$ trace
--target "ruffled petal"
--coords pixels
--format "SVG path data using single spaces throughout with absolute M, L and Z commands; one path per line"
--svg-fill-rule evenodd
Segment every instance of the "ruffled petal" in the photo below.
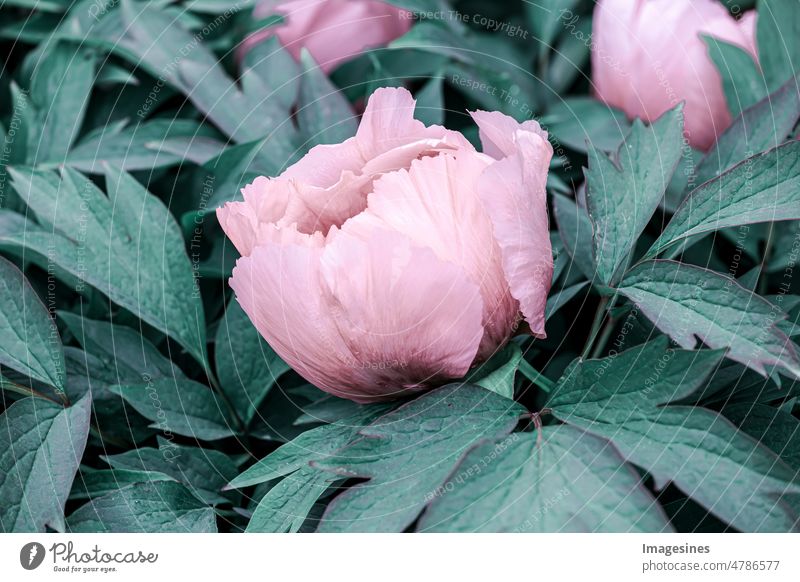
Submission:
M 497 159 L 501 159 L 515 153 L 517 149 L 514 139 L 515 134 L 518 129 L 534 133 L 547 140 L 547 134 L 534 119 L 519 123 L 514 119 L 500 112 L 478 111 L 469 113 L 479 128 L 479 135 L 482 145 L 483 153 Z
M 253 183 L 247 185 L 242 189 L 243 201 L 229 202 L 216 210 L 217 217 L 224 231 L 241 255 L 246 256 L 250 254 L 258 242 L 261 225 L 277 222 L 285 213 L 294 194 L 294 189 L 291 182 L 263 177 L 257 177 Z
M 361 382 L 354 386 L 350 398 L 366 400 L 396 397 L 404 392 L 420 390 L 466 374 L 474 360 L 483 335 L 481 316 L 483 306 L 479 288 L 467 276 L 461 267 L 439 259 L 430 249 L 416 246 L 406 237 L 398 233 L 375 228 L 363 239 L 344 230 L 336 235 L 323 254 L 321 272 L 327 290 L 333 318 L 353 357 Z
M 416 246 L 431 248 L 439 259 L 461 266 L 472 282 L 479 286 L 484 305 L 482 320 L 486 332 L 479 353 L 479 359 L 484 359 L 507 340 L 514 326 L 519 309 L 518 303 L 511 295 L 502 268 L 500 249 L 494 239 L 492 224 L 477 192 L 477 183 L 484 170 L 493 163 L 492 159 L 480 153 L 467 151 L 463 152 L 448 152 L 414 161 L 409 170 L 401 170 L 385 175 L 375 183 L 374 190 L 369 196 L 367 210 L 344 225 L 343 230 L 363 236 L 374 228 L 382 228 L 401 233 L 409 238 Z
M 514 140 L 518 148 L 516 153 L 489 166 L 478 180 L 478 191 L 493 225 L 493 232 L 501 251 L 503 269 L 512 294 L 519 302 L 520 308 L 534 335 L 541 338 L 546 337 L 544 313 L 548 292 L 552 281 L 553 263 L 548 221 L 545 187 L 548 167 L 553 151 L 549 142 L 536 133 L 518 130 L 515 134 Z
M 251 255 L 238 260 L 230 282 L 238 301 L 260 333 L 277 353 L 299 374 L 322 389 L 343 397 L 352 397 L 344 387 L 355 384 L 358 379 L 353 367 L 353 355 L 341 336 L 331 316 L 330 306 L 324 298 L 320 283 L 320 260 L 324 246 L 324 239 L 321 235 L 305 236 L 289 229 L 273 229 L 274 240 L 265 242 L 253 249 Z

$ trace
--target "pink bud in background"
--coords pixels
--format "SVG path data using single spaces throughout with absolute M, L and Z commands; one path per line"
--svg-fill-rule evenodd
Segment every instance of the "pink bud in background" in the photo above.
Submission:
M 405 33 L 411 28 L 413 14 L 378 0 L 292 0 L 285 2 L 267 0 L 259 3 L 253 13 L 254 18 L 261 19 L 273 14 L 285 16 L 283 24 L 254 33 L 244 40 L 239 53 L 241 57 L 254 46 L 273 35 L 277 36 L 282 46 L 299 61 L 302 48 L 307 49 L 324 72 L 328 73 L 344 62 L 357 56 L 367 49 L 384 46 Z
M 546 134 L 534 120 L 520 124 L 501 113 L 477 112 L 471 114 L 479 128 L 484 153 L 478 152 L 462 134 L 437 126 L 428 127 L 413 118 L 415 102 L 407 90 L 384 88 L 372 94 L 355 137 L 340 144 L 315 146 L 307 155 L 277 178 L 260 177 L 243 189 L 244 201 L 229 203 L 216 211 L 222 227 L 241 254 L 230 283 L 241 306 L 273 349 L 300 374 L 324 391 L 360 402 L 386 399 L 425 389 L 466 374 L 472 365 L 490 357 L 515 332 L 521 313 L 535 336 L 544 337 L 544 310 L 553 272 L 545 189 L 548 168 L 553 151 Z
M 592 60 L 592 80 L 597 96 L 608 104 L 622 109 L 630 116 L 652 121 L 684 100 L 686 137 L 693 147 L 706 150 L 715 142 L 716 138 L 731 122 L 720 75 L 710 57 L 702 35 L 706 35 L 740 46 L 755 56 L 755 13 L 748 13 L 738 22 L 718 0 L 598 0 L 593 19 Z

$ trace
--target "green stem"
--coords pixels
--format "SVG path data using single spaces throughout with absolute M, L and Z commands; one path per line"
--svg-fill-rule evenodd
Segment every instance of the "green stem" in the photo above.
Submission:
M 219 383 L 209 369 L 207 375 L 211 386 L 220 397 L 228 409 L 239 431 L 244 433 L 246 428 L 243 421 L 225 392 L 222 389 Z
M 581 355 L 581 359 L 585 359 L 589 358 L 598 335 L 607 313 L 615 306 L 619 294 L 615 294 L 611 297 L 603 297 L 598 305 L 592 327 Z M 598 343 L 599 350 L 602 350 L 602 346 L 607 341 L 608 337 L 601 337 Z M 603 336 L 607 336 L 611 333 L 610 329 L 603 331 Z
M 536 370 L 525 359 L 521 359 L 519 364 L 518 369 L 527 379 L 546 393 L 550 393 L 555 386 L 555 383 Z
M 604 296 L 600 300 L 593 319 L 592 325 L 581 355 L 581 359 L 586 359 L 590 352 L 592 346 L 605 316 L 605 308 L 609 301 L 608 297 Z
M 0 388 L 8 390 L 27 397 L 34 397 L 44 399 L 59 405 L 63 406 L 65 402 L 60 402 L 36 390 L 13 382 L 4 378 L 0 378 Z
M 758 294 L 764 296 L 768 290 L 768 279 L 766 275 L 773 248 L 774 223 L 769 223 L 768 232 L 765 249 L 763 260 L 761 266 L 761 270 L 759 274 Z
M 613 317 L 609 317 L 601 333 L 591 354 L 590 358 L 595 359 L 599 358 L 603 351 L 613 331 L 616 322 Z

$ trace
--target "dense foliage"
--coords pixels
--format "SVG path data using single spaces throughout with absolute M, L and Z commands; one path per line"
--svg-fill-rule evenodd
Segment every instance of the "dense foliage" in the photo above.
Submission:
M 12 0 L 0 6 L 0 142 L 0 531 L 724 531 L 788 531 L 800 528 L 800 346 L 800 283 L 794 273 L 800 253 L 800 96 L 796 74 L 800 4 L 791 0 L 759 2 L 759 66 L 739 66 L 734 47 L 718 42 L 711 49 L 734 121 L 707 153 L 692 149 L 683 139 L 683 107 L 679 104 L 651 124 L 634 121 L 592 97 L 589 60 L 593 1 L 574 0 L 523 2 L 392 0 L 417 14 L 408 33 L 325 74 L 307 52 L 297 62 L 270 38 L 238 60 L 235 49 L 247 34 L 270 23 L 252 18 L 253 1 Z M 353 135 L 362 103 L 377 87 L 406 86 L 416 95 L 419 119 L 462 131 L 478 143 L 467 109 L 499 110 L 521 121 L 535 117 L 549 133 L 555 152 L 548 181 L 555 272 L 547 309 L 547 340 L 521 334 L 465 378 L 406 401 L 361 405 L 327 395 L 303 380 L 271 350 L 233 298 L 227 280 L 237 256 L 212 212 L 257 176 L 275 176 L 318 144 L 339 142 Z

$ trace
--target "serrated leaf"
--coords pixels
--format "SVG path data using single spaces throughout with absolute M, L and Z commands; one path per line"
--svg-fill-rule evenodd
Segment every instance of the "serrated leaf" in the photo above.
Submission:
M 321 144 L 340 143 L 356 134 L 357 126 L 357 119 L 348 101 L 323 73 L 308 51 L 304 49 L 301 56 L 302 74 L 299 93 L 297 114 L 298 122 L 305 140 L 304 146 L 308 148 Z
M 223 495 L 221 489 L 237 475 L 237 467 L 227 455 L 216 450 L 178 445 L 160 437 L 158 449 L 148 447 L 144 447 L 118 454 L 102 457 L 110 466 L 116 469 L 140 472 L 156 472 L 168 475 L 185 486 L 204 503 L 212 505 L 231 502 L 231 494 Z
M 72 169 L 65 168 L 60 181 L 54 173 L 35 170 L 13 171 L 14 186 L 46 229 L 31 228 L 27 222 L 18 223 L 17 228 L 0 233 L 0 245 L 28 249 L 48 258 L 67 272 L 101 291 L 112 300 L 177 341 L 199 362 L 206 364 L 205 327 L 203 307 L 179 228 L 166 206 L 126 173 L 108 168 L 106 180 L 109 197 L 105 196 L 91 181 Z
M 74 511 L 67 520 L 67 532 L 76 533 L 215 533 L 217 530 L 214 510 L 201 502 L 182 485 L 172 481 L 160 481 L 158 482 L 133 484 L 93 500 Z
M 737 429 L 719 414 L 702 408 L 672 405 L 660 406 L 693 393 L 719 361 L 719 352 L 700 351 L 665 350 L 666 342 L 662 339 L 638 346 L 620 354 L 600 360 L 577 361 L 570 366 L 554 390 L 547 405 L 560 420 L 611 441 L 624 458 L 648 471 L 655 479 L 656 487 L 661 490 L 669 481 L 716 516 L 742 531 L 791 531 L 797 527 L 800 514 L 788 498 L 800 492 L 800 484 L 794 482 L 794 473 L 773 453 Z
M 155 379 L 145 384 L 116 385 L 110 388 L 111 392 L 123 397 L 138 412 L 153 423 L 151 427 L 176 434 L 210 441 L 222 439 L 234 435 L 234 428 L 223 411 L 223 405 L 209 387 L 185 378 L 165 379 Z
M 284 362 L 261 337 L 237 302 L 233 299 L 228 305 L 218 327 L 215 343 L 215 356 L 217 373 L 222 388 L 238 414 L 246 426 L 252 420 L 265 396 L 282 375 L 290 370 L 289 366 Z
M 466 384 L 452 384 L 426 394 L 385 415 L 359 431 L 363 437 L 343 449 L 334 457 L 313 463 L 317 467 L 344 477 L 367 477 L 370 482 L 356 485 L 334 499 L 325 512 L 318 531 L 326 532 L 347 531 L 373 532 L 380 531 L 402 531 L 411 524 L 443 483 L 461 458 L 472 446 L 484 440 L 497 438 L 511 432 L 519 419 L 526 411 L 517 403 L 477 386 Z
M 699 186 L 684 200 L 661 235 L 647 253 L 647 257 L 653 257 L 685 238 L 733 226 L 763 222 L 800 219 L 800 140 L 790 142 L 744 160 L 716 178 Z
M 776 147 L 784 142 L 800 118 L 800 96 L 796 79 L 791 79 L 777 91 L 756 103 L 742 112 L 720 136 L 714 146 L 698 165 L 696 173 L 695 184 L 702 184 L 728 170 L 743 160 L 750 157 L 755 153 Z
M 681 156 L 683 141 L 683 107 L 681 105 L 663 115 L 648 127 L 637 119 L 613 161 L 593 146 L 589 146 L 589 168 L 585 171 L 587 210 L 593 226 L 593 249 L 598 276 L 603 283 L 611 285 L 617 281 L 620 273 L 636 242 L 659 205 Z
M 266 493 L 259 502 L 246 528 L 247 533 L 282 533 L 287 532 L 294 533 L 299 530 L 316 501 L 327 491 L 331 484 L 332 479 L 331 475 L 308 467 L 303 467 L 283 479 Z
M 0 417 L 0 532 L 44 532 L 46 525 L 58 531 L 64 531 L 64 507 L 86 445 L 90 423 L 91 397 L 87 396 L 72 406 L 66 408 L 39 398 L 26 398 L 11 404 Z
M 60 335 L 47 309 L 30 285 L 20 270 L 12 263 L 0 256 L 0 364 L 7 366 L 32 378 L 43 382 L 63 391 L 65 390 L 65 363 Z
M 468 454 L 455 470 L 419 522 L 418 531 L 460 532 L 664 532 L 672 529 L 658 504 L 642 484 L 639 476 L 624 460 L 609 442 L 567 425 L 543 427 L 539 435 L 531 433 L 514 433 L 502 441 L 480 445 Z
M 728 357 L 766 376 L 766 366 L 777 365 L 796 377 L 800 377 L 800 361 L 788 337 L 774 325 L 787 316 L 766 300 L 744 288 L 731 278 L 703 268 L 671 261 L 657 260 L 642 263 L 627 273 L 618 290 L 636 304 L 644 315 L 683 348 L 693 348 L 699 339 L 712 348 L 728 348 Z
M 709 54 L 721 77 L 727 104 L 732 117 L 737 117 L 745 110 L 763 99 L 768 94 L 765 82 L 756 63 L 748 52 L 739 46 L 725 42 L 712 36 L 701 36 L 708 47 Z
M 757 9 L 758 17 L 756 21 L 756 36 L 758 47 L 759 64 L 766 80 L 770 92 L 775 90 L 783 84 L 789 76 L 794 76 L 800 67 L 800 43 L 795 42 L 800 36 L 800 5 L 794 0 L 759 0 Z

